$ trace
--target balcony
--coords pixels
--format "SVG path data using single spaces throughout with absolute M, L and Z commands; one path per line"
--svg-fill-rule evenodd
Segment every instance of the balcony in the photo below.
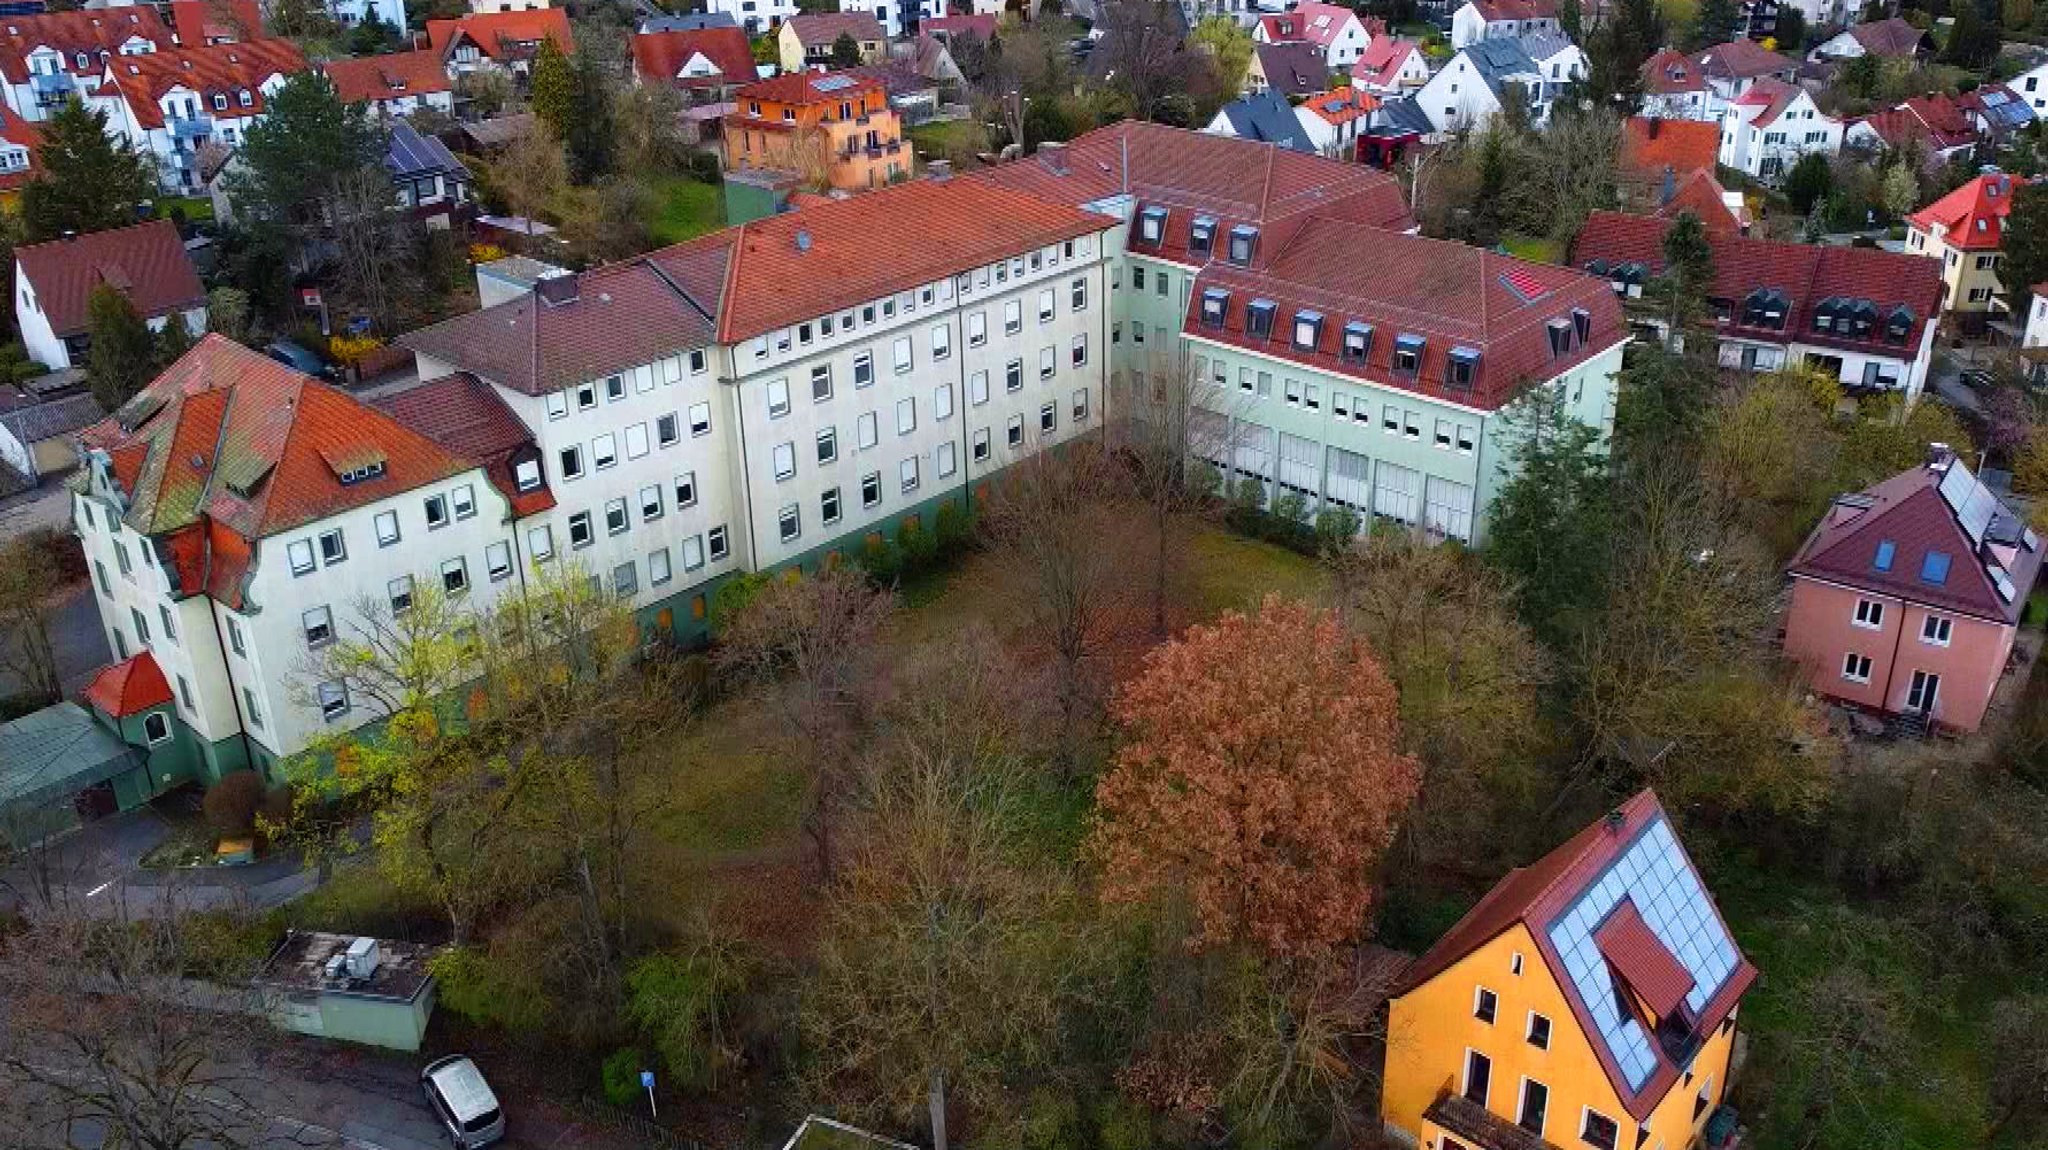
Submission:
M 166 118 L 166 126 L 174 139 L 200 141 L 210 136 L 213 129 L 213 122 L 211 117 L 203 116 L 183 117 L 174 116 Z

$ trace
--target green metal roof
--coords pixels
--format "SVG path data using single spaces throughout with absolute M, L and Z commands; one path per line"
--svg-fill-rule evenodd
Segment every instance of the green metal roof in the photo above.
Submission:
M 95 720 L 88 710 L 67 700 L 0 726 L 0 813 L 16 813 L 63 799 L 91 785 L 110 779 L 141 764 L 141 760 L 117 735 Z

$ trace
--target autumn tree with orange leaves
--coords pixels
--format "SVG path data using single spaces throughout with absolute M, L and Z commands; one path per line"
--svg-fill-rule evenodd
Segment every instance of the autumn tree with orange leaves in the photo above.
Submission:
M 1374 901 L 1374 867 L 1419 788 L 1420 764 L 1401 752 L 1396 690 L 1376 659 L 1330 612 L 1270 595 L 1255 615 L 1231 612 L 1150 653 L 1140 674 L 1119 692 L 1113 708 L 1126 740 L 1098 787 L 1099 818 L 1093 846 L 1103 868 L 1103 898 L 1113 902 L 1144 902 L 1165 894 L 1185 896 L 1193 915 L 1189 944 L 1197 950 L 1246 943 L 1280 959 L 1317 955 L 1359 938 Z

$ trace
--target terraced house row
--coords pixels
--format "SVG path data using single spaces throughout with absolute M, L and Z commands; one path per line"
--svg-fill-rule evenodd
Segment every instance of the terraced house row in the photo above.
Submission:
M 211 336 L 114 417 L 89 431 L 75 511 L 115 651 L 155 662 L 175 689 L 177 728 L 209 775 L 294 754 L 320 731 L 378 717 L 345 683 L 303 683 L 309 654 L 378 614 L 404 611 L 426 581 L 482 606 L 549 571 L 574 569 L 632 605 L 647 630 L 700 638 L 715 588 L 737 572 L 808 566 L 978 496 L 979 485 L 1029 453 L 1102 430 L 1169 386 L 1187 385 L 1218 435 L 1205 452 L 1230 474 L 1475 540 L 1499 477 L 1501 408 L 1530 387 L 1559 387 L 1582 419 L 1607 427 L 1624 328 L 1614 295 L 1596 278 L 1414 237 L 1398 189 L 1382 174 L 1250 143 L 1144 125 L 1117 125 L 1024 161 L 970 177 L 923 180 L 743 225 L 611 266 L 543 279 L 518 297 L 404 336 L 425 383 L 368 403 Z

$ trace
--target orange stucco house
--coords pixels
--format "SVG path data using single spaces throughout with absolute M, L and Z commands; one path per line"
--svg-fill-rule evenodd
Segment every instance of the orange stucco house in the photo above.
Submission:
M 1548 1146 L 1604 1150 L 1686 1150 L 1701 1138 L 1726 1091 L 1738 1004 L 1758 974 L 1736 945 L 1654 793 L 1643 791 L 1535 863 L 1511 872 L 1404 974 L 1390 1003 L 1381 1117 L 1391 1138 L 1423 1150 L 1540 1150 Z
M 1889 478 L 1864 491 L 1838 497 L 1790 563 L 1792 598 L 1785 625 L 1785 650 L 1805 667 L 1813 690 L 1856 707 L 1951 730 L 1974 731 L 1980 723 L 2012 649 L 2021 613 L 2041 566 L 2041 540 L 1943 445 L 1933 445 L 1926 465 Z
M 806 71 L 788 73 L 741 88 L 734 94 L 734 110 L 724 121 L 726 167 L 790 172 L 831 189 L 852 190 L 875 188 L 911 176 L 911 151 L 901 138 L 900 116 L 889 104 L 882 80 L 843 72 Z

